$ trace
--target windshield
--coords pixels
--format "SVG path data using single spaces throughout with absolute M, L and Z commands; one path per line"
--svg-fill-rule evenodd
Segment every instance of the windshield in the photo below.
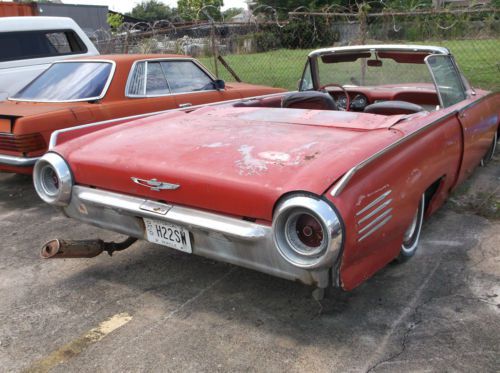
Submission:
M 363 52 L 354 54 L 347 54 L 325 55 L 318 58 L 318 62 L 319 82 L 321 86 L 334 83 L 347 86 L 373 86 L 401 84 L 413 86 L 424 83 L 427 84 L 433 84 L 432 78 L 427 67 L 424 62 L 425 55 L 399 52 Z
M 102 98 L 105 89 L 112 69 L 112 64 L 107 62 L 66 62 L 54 64 L 42 74 L 19 92 L 11 98 L 15 100 L 25 100 L 41 102 L 85 101 Z
M 444 107 L 449 107 L 463 100 L 467 97 L 461 76 L 459 74 L 450 56 L 438 55 L 432 55 L 427 58 L 427 61 L 432 71 L 441 100 L 441 105 Z

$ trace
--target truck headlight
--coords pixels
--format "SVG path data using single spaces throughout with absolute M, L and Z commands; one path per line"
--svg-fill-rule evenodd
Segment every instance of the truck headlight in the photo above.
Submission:
M 41 199 L 47 203 L 58 206 L 67 206 L 70 202 L 73 183 L 70 168 L 62 157 L 55 153 L 47 153 L 39 159 L 35 165 L 33 175 L 34 185 L 37 192 Z
M 332 206 L 325 201 L 321 199 L 303 195 L 293 195 L 280 202 L 276 209 L 273 224 L 273 234 L 276 247 L 285 260 L 295 266 L 306 269 L 310 269 L 331 266 L 339 254 L 343 244 L 343 230 L 340 217 Z

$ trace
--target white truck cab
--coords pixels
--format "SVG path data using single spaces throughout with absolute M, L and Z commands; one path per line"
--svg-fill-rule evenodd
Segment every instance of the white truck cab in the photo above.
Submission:
M 64 17 L 40 17 L 6 17 L 0 18 L 0 101 L 4 100 L 17 92 L 45 70 L 53 61 L 82 56 L 92 56 L 100 54 L 88 37 L 73 19 Z

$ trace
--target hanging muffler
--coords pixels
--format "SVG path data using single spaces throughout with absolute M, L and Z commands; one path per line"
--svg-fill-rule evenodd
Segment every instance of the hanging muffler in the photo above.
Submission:
M 41 254 L 42 258 L 48 259 L 55 258 L 91 258 L 97 256 L 105 251 L 111 256 L 113 252 L 125 250 L 127 248 L 137 241 L 137 238 L 130 237 L 121 242 L 106 242 L 102 240 L 63 240 L 55 239 L 48 242 L 42 247 Z

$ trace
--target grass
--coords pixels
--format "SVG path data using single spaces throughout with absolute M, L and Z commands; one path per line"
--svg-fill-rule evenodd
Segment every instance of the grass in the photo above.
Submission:
M 307 55 L 311 50 L 299 50 L 282 49 L 261 53 L 223 56 L 225 59 L 236 72 L 244 82 L 280 87 L 292 90 L 296 89 L 303 70 Z M 443 46 L 449 48 L 454 55 L 462 71 L 474 87 L 492 90 L 500 90 L 500 39 L 487 39 L 483 40 L 464 40 L 444 41 L 412 42 L 412 44 L 423 44 Z M 219 63 L 219 76 L 226 81 L 234 81 L 231 75 Z M 205 57 L 199 59 L 212 71 L 215 71 L 213 58 Z

